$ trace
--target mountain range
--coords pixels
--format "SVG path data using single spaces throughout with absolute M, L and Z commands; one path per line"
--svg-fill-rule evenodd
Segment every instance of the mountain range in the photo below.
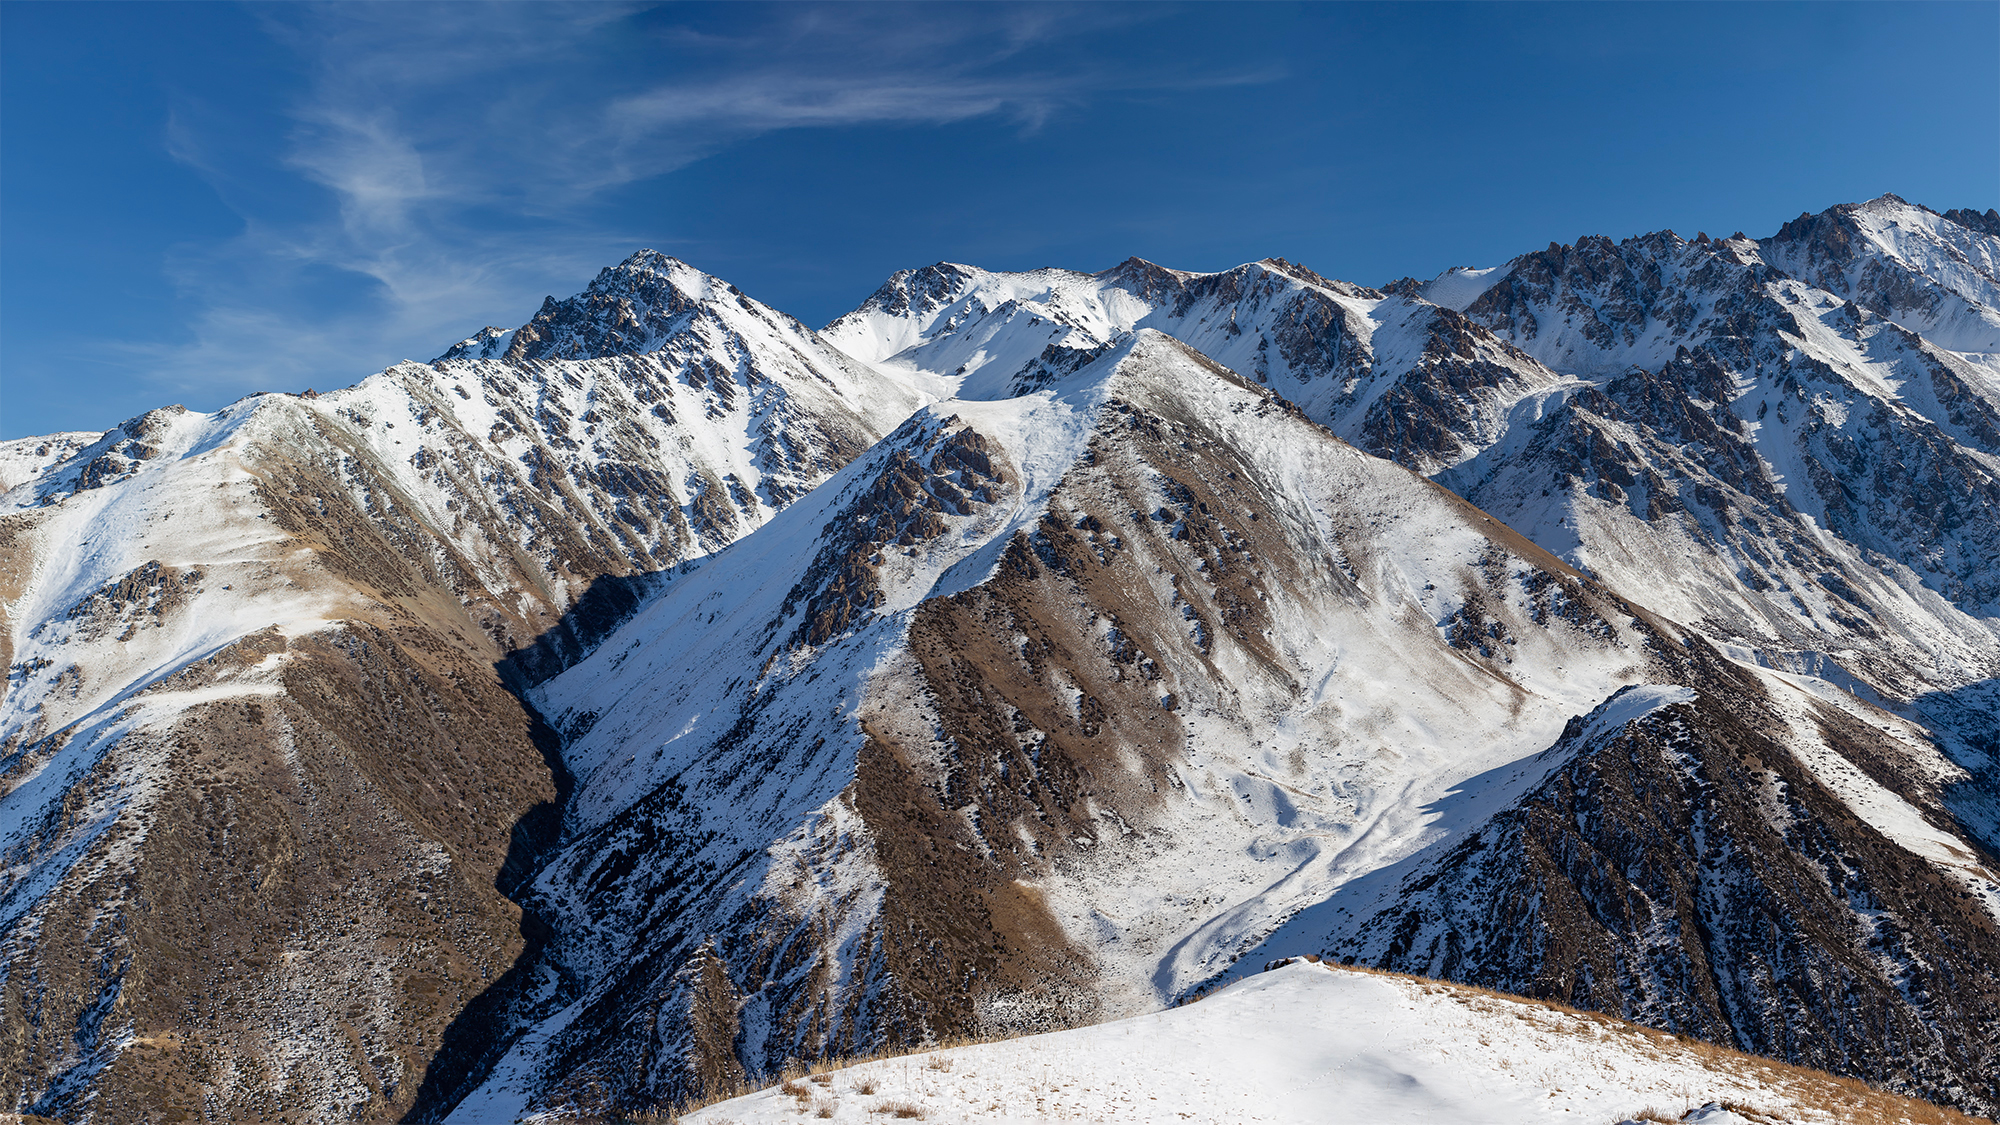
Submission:
M 1933 211 L 1890 196 L 1795 219 L 1770 238 L 1588 237 L 1488 267 L 1360 287 L 1276 258 L 1204 275 L 1131 259 L 1107 271 L 999 273 L 945 263 L 903 272 L 819 332 L 674 258 L 643 250 L 532 317 L 323 395 L 255 395 L 208 415 L 169 406 L 107 431 L 0 443 L 0 605 L 8 678 L 0 724 L 0 1068 L 17 1111 L 73 1121 L 486 1121 L 643 1113 L 813 1059 L 935 1041 L 1053 1030 L 1150 1013 L 1299 952 L 1558 1001 L 1980 1113 L 2000 1111 L 2000 212 Z

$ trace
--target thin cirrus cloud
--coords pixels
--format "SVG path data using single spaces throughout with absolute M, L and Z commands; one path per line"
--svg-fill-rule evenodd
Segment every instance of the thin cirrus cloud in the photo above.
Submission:
M 191 310 L 186 341 L 111 344 L 117 358 L 171 387 L 214 394 L 312 382 L 335 386 L 400 357 L 429 358 L 460 334 L 493 320 L 519 321 L 546 292 L 560 292 L 641 244 L 687 248 L 653 219 L 641 230 L 603 198 L 614 189 L 668 174 L 744 140 L 782 130 L 891 125 L 936 126 L 980 117 L 1011 121 L 1030 134 L 1051 116 L 1109 93 L 1269 82 L 1273 73 L 1119 73 L 1025 65 L 1042 48 L 1148 17 L 1142 10 L 1029 8 L 924 8 L 924 19 L 876 8 L 776 8 L 714 28 L 669 22 L 643 6 L 331 5 L 265 9 L 264 30 L 303 64 L 307 94 L 285 109 L 287 128 L 261 152 L 226 137 L 228 124 L 191 110 L 168 124 L 168 151 L 202 175 L 243 220 L 242 233 L 221 243 L 182 246 L 166 268 Z

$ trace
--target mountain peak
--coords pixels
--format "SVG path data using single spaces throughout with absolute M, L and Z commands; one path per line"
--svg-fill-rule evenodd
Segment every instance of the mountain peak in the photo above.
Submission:
M 1957 210 L 1942 214 L 1889 193 L 1864 202 L 1843 204 L 1787 222 L 1775 236 L 1760 241 L 1763 258 L 1800 281 L 1876 312 L 1952 351 L 1987 354 L 2000 352 L 2000 263 L 2000 213 Z
M 580 359 L 645 353 L 684 328 L 698 310 L 733 305 L 754 311 L 762 310 L 734 285 L 705 273 L 677 258 L 643 248 L 616 265 L 602 269 L 579 294 L 563 300 L 548 296 L 532 319 L 501 342 L 493 328 L 456 346 L 441 359 L 502 356 L 507 359 Z M 780 315 L 764 310 L 758 314 L 768 318 Z
M 893 315 L 901 315 L 912 312 L 922 314 L 955 300 L 975 278 L 984 272 L 972 267 L 941 261 L 928 266 L 896 272 L 864 302 L 862 309 L 870 309 Z
M 39 985 L 7 991 L 9 1109 L 62 1118 L 347 1116 L 372 1120 L 580 1120 L 651 1107 L 842 1051 L 1099 1021 L 1173 1004 L 1293 949 L 1543 996 L 1991 1111 L 2000 1106 L 2000 779 L 1989 765 L 2000 706 L 2000 261 L 1999 214 L 1941 214 L 1886 197 L 1823 211 L 1798 240 L 1604 236 L 1371 291 L 1272 257 L 1204 274 L 1130 258 L 1104 271 L 992 271 L 944 262 L 902 272 L 820 335 L 667 253 L 642 249 L 425 365 L 403 363 L 315 400 L 262 394 L 211 414 L 159 409 L 106 432 L 0 445 L 0 566 L 8 591 L 0 712 L 0 973 Z M 1299 964 L 1274 979 L 1370 990 L 1391 1015 L 1439 987 Z M 1522 1122 L 1550 1117 L 1549 1075 L 1512 1064 Z M 1382 1022 L 1317 992 L 1308 1007 L 1375 1045 Z M 159 1043 L 260 1083 L 161 1067 Z M 873 1118 L 889 1102 L 840 1083 L 842 1119 Z M 1622 1077 L 1578 1111 L 1644 1104 Z M 1276 1035 L 1299 1021 L 1226 998 Z M 1437 1028 L 1416 1020 L 1405 1039 L 1429 1058 Z M 922 1065 L 930 1087 L 986 1079 Z M 1325 1090 L 1307 1090 L 1298 1121 L 1324 1118 Z
M 1259 264 L 1297 280 L 1320 287 L 1345 292 L 1349 290 L 1358 291 L 1359 287 L 1327 279 L 1309 268 L 1280 257 L 1270 257 L 1260 260 Z
M 450 347 L 433 362 L 467 359 L 579 359 L 643 353 L 655 349 L 664 338 L 679 329 L 682 316 L 699 307 L 724 304 L 760 310 L 760 315 L 790 320 L 749 300 L 735 285 L 710 275 L 676 257 L 643 247 L 618 263 L 601 269 L 579 293 L 564 299 L 547 296 L 529 323 L 511 331 L 492 325 Z
M 514 331 L 490 325 L 454 345 L 432 362 L 440 362 L 465 359 L 491 359 L 500 357 L 506 353 L 514 336 Z M 550 298 L 544 305 L 545 311 L 549 306 Z
M 1803 212 L 1795 219 L 1784 224 L 1776 234 L 1762 241 L 1770 243 L 1795 242 L 1827 237 L 1827 232 L 1837 228 L 1851 235 L 1859 232 L 1858 224 L 1872 217 L 1886 217 L 1891 220 L 1904 216 L 1938 215 L 1929 208 L 1911 203 L 1892 193 L 1885 193 L 1874 198 L 1860 202 L 1836 204 L 1818 213 Z M 1837 242 L 1842 235 L 1832 235 Z
M 586 287 L 586 292 L 614 290 L 635 280 L 657 278 L 669 284 L 695 285 L 716 280 L 675 257 L 649 248 L 641 248 L 616 265 L 604 267 Z
M 1812 238 L 1823 229 L 1836 225 L 1858 231 L 1861 225 L 1880 225 L 1933 226 L 1938 218 L 1981 235 L 2000 236 L 2000 211 L 1992 210 L 1952 209 L 1941 212 L 1920 204 L 1912 203 L 1892 193 L 1885 194 L 1859 203 L 1837 204 L 1817 214 L 1804 212 L 1765 242 L 1786 242 Z
M 1145 300 L 1156 302 L 1163 300 L 1166 294 L 1177 293 L 1184 288 L 1188 279 L 1194 275 L 1164 267 L 1134 255 L 1099 275 Z

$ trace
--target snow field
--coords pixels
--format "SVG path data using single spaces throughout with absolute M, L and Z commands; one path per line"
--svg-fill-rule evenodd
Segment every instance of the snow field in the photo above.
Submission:
M 37 477 L 81 450 L 95 443 L 104 436 L 101 432 L 60 432 L 52 434 L 0 442 L 0 493 L 6 492 Z
M 1719 1125 L 1816 1125 L 1833 1122 L 1970 1120 L 1808 1072 L 1625 1023 L 1452 985 L 1295 960 L 1183 1007 L 1089 1027 L 869 1062 L 797 1079 L 682 1116 L 683 1125 L 763 1125 L 817 1119 L 858 1123 L 910 1118 L 936 1123 L 1124 1122 L 1334 1125 L 1546 1125 L 1551 1121 L 1604 1125 L 1639 1118 Z

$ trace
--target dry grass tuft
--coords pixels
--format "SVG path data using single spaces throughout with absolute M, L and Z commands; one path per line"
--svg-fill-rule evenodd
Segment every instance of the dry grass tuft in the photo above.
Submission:
M 872 1108 L 870 1112 L 905 1119 L 925 1119 L 927 1111 L 920 1104 L 905 1100 L 885 1101 Z

